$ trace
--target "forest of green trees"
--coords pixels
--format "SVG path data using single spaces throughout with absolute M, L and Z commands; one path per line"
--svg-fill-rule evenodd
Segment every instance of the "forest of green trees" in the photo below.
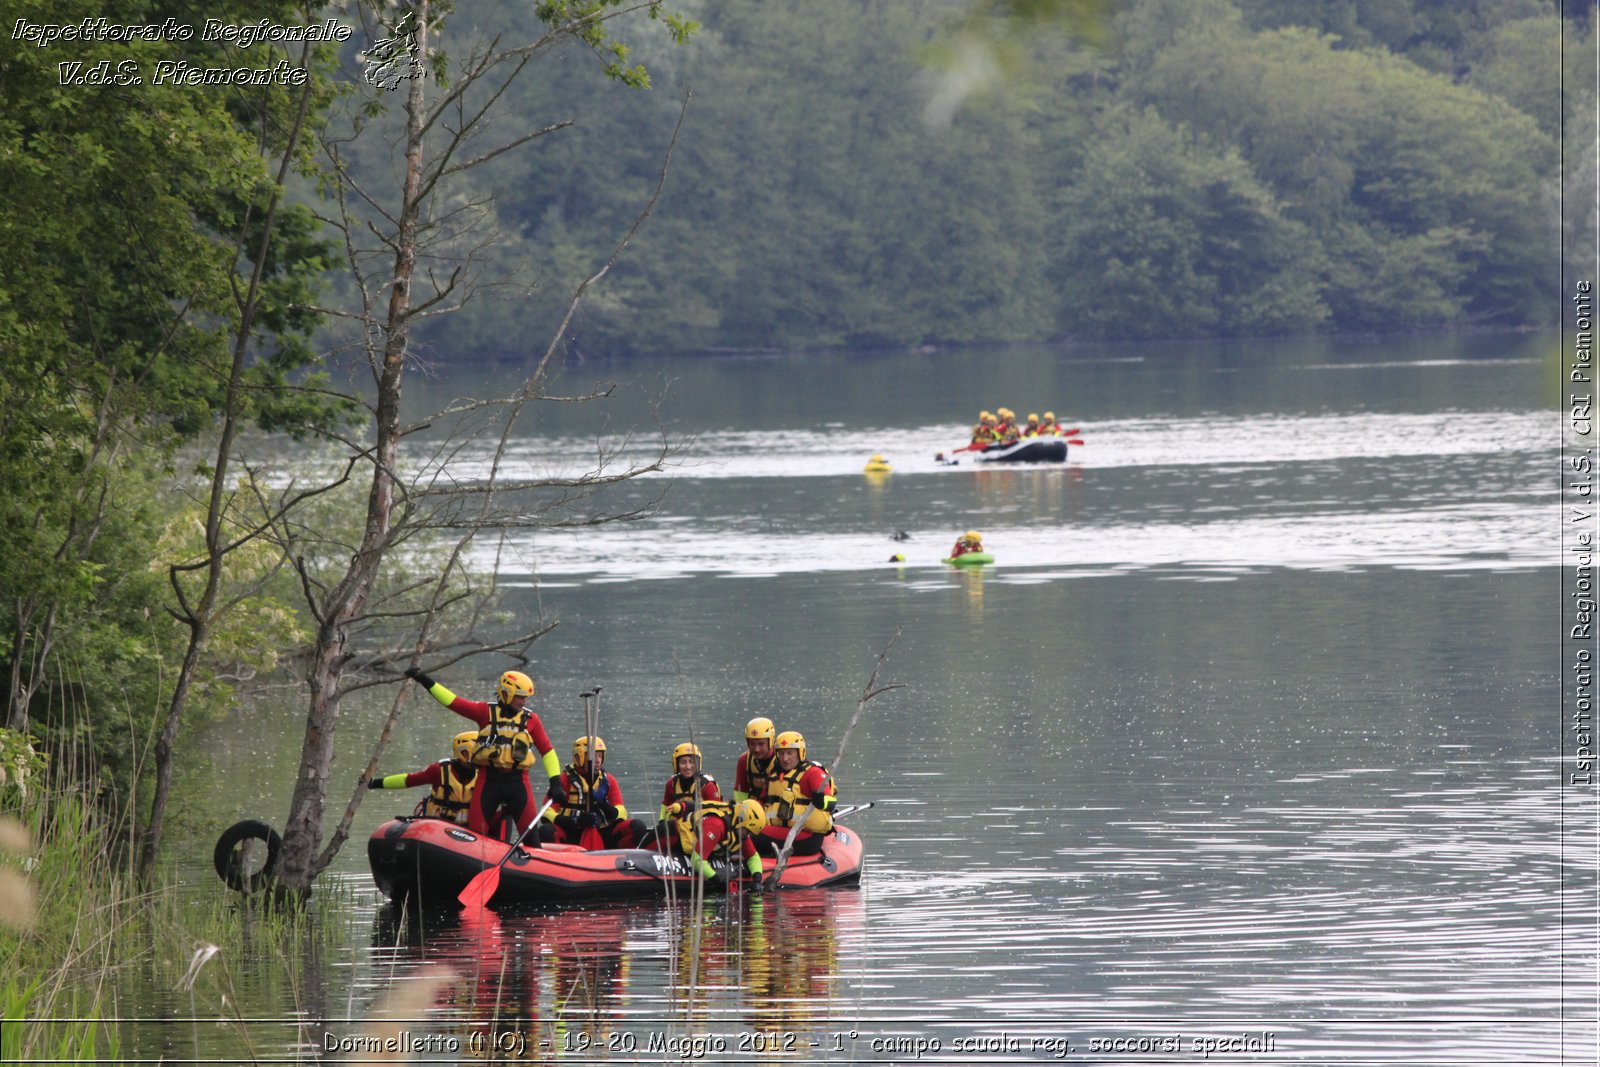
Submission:
M 929 116 L 929 101 L 971 72 L 933 62 L 949 17 L 963 5 L 882 0 L 821 4 L 691 1 L 680 6 L 701 28 L 686 48 L 669 47 L 665 33 L 636 42 L 653 82 L 646 93 L 592 84 L 581 61 L 548 64 L 519 87 L 515 107 L 536 123 L 576 117 L 576 127 L 495 174 L 502 271 L 523 271 L 532 296 L 479 303 L 427 335 L 457 357 L 502 355 L 503 338 L 539 335 L 578 277 L 604 259 L 653 186 L 684 93 L 693 93 L 660 206 L 569 333 L 581 353 L 965 344 L 969 342 L 1456 328 L 1548 323 L 1556 306 L 1563 224 L 1574 256 L 1593 246 L 1593 151 L 1561 151 L 1564 119 L 1587 145 L 1594 106 L 1594 28 L 1588 5 L 1572 4 L 1566 18 L 1550 0 L 1133 0 L 1104 6 L 1094 41 L 1056 27 L 1032 27 L 1025 62 L 980 85 L 945 123 Z M 1576 191 L 1562 219 L 1562 184 Z

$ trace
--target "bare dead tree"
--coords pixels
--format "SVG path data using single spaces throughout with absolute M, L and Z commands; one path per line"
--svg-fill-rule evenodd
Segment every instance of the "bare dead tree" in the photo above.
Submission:
M 549 374 L 572 317 L 588 289 L 606 274 L 654 208 L 670 164 L 670 148 L 654 193 L 603 266 L 577 287 L 562 321 L 521 387 L 504 399 L 471 400 L 409 426 L 401 424 L 401 389 L 407 367 L 416 361 L 410 330 L 420 319 L 459 310 L 483 284 L 479 254 L 490 242 L 482 237 L 486 200 L 452 201 L 449 180 L 570 125 L 564 121 L 521 132 L 484 150 L 476 147 L 498 102 L 531 60 L 558 41 L 576 38 L 592 45 L 597 24 L 631 10 L 656 9 L 655 2 L 629 7 L 593 0 L 555 15 L 529 44 L 505 46 L 497 39 L 467 53 L 437 101 L 429 101 L 426 77 L 411 77 L 406 94 L 401 185 L 395 205 L 357 180 L 340 143 L 327 143 L 336 210 L 327 220 L 341 237 L 359 306 L 339 313 L 362 328 L 361 352 L 371 376 L 369 438 L 334 440 L 369 479 L 361 529 L 346 544 L 335 531 L 316 531 L 288 519 L 276 525 L 283 544 L 294 547 L 301 588 L 316 629 L 306 668 L 309 703 L 301 757 L 276 872 L 281 890 L 303 894 L 343 845 L 365 789 L 357 788 L 336 828 L 324 844 L 323 829 L 340 704 L 352 691 L 393 682 L 396 674 L 359 674 L 356 667 L 432 655 L 431 670 L 490 652 L 525 662 L 527 649 L 550 625 L 511 635 L 484 634 L 482 606 L 494 592 L 495 576 L 474 574 L 468 552 L 478 538 L 511 530 L 593 525 L 641 517 L 650 503 L 608 512 L 596 509 L 596 493 L 662 469 L 674 450 L 663 431 L 645 457 L 624 460 L 633 442 L 599 443 L 588 469 L 538 476 L 508 473 L 506 455 L 515 425 L 529 403 L 546 397 Z M 416 0 L 405 8 L 417 70 L 430 71 L 436 57 L 429 38 L 437 27 L 430 0 Z M 422 583 L 395 583 L 387 565 L 395 549 L 408 544 L 439 562 L 438 573 Z M 397 722 L 406 694 L 398 689 L 361 781 L 373 772 Z M 496 427 L 497 440 L 478 477 L 463 477 Z M 409 652 L 391 653 L 403 631 Z

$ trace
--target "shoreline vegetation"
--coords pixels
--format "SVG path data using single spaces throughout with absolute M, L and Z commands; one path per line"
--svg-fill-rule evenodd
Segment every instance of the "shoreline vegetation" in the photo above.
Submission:
M 691 85 L 694 93 L 670 184 L 652 220 L 568 333 L 576 359 L 629 353 L 850 351 L 991 344 L 1292 336 L 1533 326 L 1548 322 L 1560 274 L 1594 233 L 1593 152 L 1561 152 L 1560 132 L 1593 114 L 1593 7 L 1522 2 L 1443 5 L 1413 0 L 1386 7 L 1275 4 L 1264 0 L 1138 0 L 1103 9 L 1092 43 L 1053 24 L 1037 27 L 1010 74 L 981 83 L 943 126 L 926 121 L 924 91 L 957 80 L 929 57 L 945 44 L 928 12 L 881 0 L 815 18 L 806 10 L 687 4 L 701 29 L 689 48 L 672 53 L 646 34 L 635 49 L 655 73 L 650 93 L 581 94 L 573 68 L 551 65 L 517 88 L 517 104 L 537 114 L 549 99 L 575 99 L 580 120 L 554 151 L 531 156 L 497 203 L 506 232 L 490 256 L 507 267 L 538 262 L 541 276 L 514 300 L 488 301 L 418 335 L 453 360 L 492 358 L 507 337 L 525 336 L 587 262 L 577 249 L 602 246 L 633 209 L 629 194 L 654 172 L 658 117 Z
M 12 773 L 0 831 L 0 1062 L 119 1063 L 129 1038 L 123 1023 L 175 1015 L 208 1020 L 207 1028 L 229 1031 L 241 1051 L 253 1048 L 246 1004 L 261 998 L 299 1005 L 303 975 L 325 949 L 336 943 L 331 924 L 349 899 L 338 885 L 326 886 L 309 901 L 274 907 L 271 893 L 244 895 L 209 887 L 199 895 L 185 889 L 164 866 L 143 883 L 134 869 L 134 847 L 127 818 L 109 814 L 95 799 L 91 778 L 20 790 Z M 211 1058 L 197 1031 L 191 1038 L 179 1028 L 171 1042 L 179 1050 L 190 1040 L 196 1061 Z M 159 1003 L 136 1007 L 129 996 L 149 996 Z

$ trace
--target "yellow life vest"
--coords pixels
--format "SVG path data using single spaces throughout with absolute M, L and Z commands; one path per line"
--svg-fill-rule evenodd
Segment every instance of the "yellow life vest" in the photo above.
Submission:
M 713 776 L 701 773 L 694 776 L 686 787 L 681 776 L 674 774 L 669 781 L 670 798 L 664 802 L 664 809 L 680 802 L 684 807 L 684 814 L 671 817 L 679 836 L 680 843 L 687 854 L 693 854 L 698 844 L 697 826 L 692 821 L 697 799 L 702 808 L 708 808 L 720 804 L 731 812 L 731 806 L 719 801 L 708 801 L 699 795 L 706 783 L 715 781 Z
M 452 820 L 459 824 L 465 825 L 468 819 L 468 813 L 479 772 L 476 766 L 466 765 L 467 774 L 463 775 L 460 770 L 462 765 L 453 760 L 441 760 L 440 765 L 443 782 L 432 787 L 430 795 L 423 800 L 420 814 Z
M 713 847 L 713 854 L 733 847 L 738 842 L 732 804 L 725 801 L 707 801 L 702 798 L 700 802 L 700 819 L 710 814 L 722 818 L 725 828 L 723 836 Z M 699 847 L 699 822 L 695 818 L 693 807 L 693 795 L 686 802 L 689 806 L 684 815 L 674 817 L 673 821 L 683 850 L 687 855 L 694 855 Z M 701 857 L 708 860 L 712 857 Z
M 815 833 L 828 833 L 833 825 L 831 813 L 809 805 L 809 794 L 800 792 L 799 781 L 812 766 L 822 768 L 825 776 L 824 792 L 832 796 L 837 792 L 831 775 L 820 764 L 802 760 L 793 770 L 784 772 L 774 766 L 774 775 L 768 782 L 766 801 L 769 824 L 791 827 L 798 811 L 803 807 L 810 807 L 803 829 Z
M 589 811 L 589 796 L 593 789 L 584 772 L 587 768 L 582 771 L 575 765 L 569 765 L 565 770 L 567 797 L 558 814 L 575 817 Z M 603 803 L 616 806 L 616 798 L 608 796 Z M 602 780 L 606 772 L 601 770 Z
M 748 751 L 745 755 L 745 775 L 748 785 L 748 796 L 759 800 L 765 797 L 767 786 L 773 775 L 776 767 L 775 758 L 770 755 L 764 760 L 758 760 Z
M 536 753 L 532 736 L 527 730 L 528 713 L 496 702 L 491 708 L 489 721 L 479 730 L 477 742 L 472 754 L 472 763 L 502 771 L 525 770 L 534 765 Z
M 674 774 L 670 780 L 671 798 L 665 801 L 666 806 L 676 803 L 683 803 L 686 810 L 692 810 L 701 791 L 706 783 L 715 784 L 714 776 L 707 774 L 699 774 L 692 778 L 688 787 L 684 785 L 681 776 Z M 712 803 L 702 799 L 701 803 Z

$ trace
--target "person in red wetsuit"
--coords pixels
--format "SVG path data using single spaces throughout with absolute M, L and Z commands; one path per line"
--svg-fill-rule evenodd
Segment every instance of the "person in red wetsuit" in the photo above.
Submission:
M 664 788 L 656 825 L 642 847 L 672 847 L 677 839 L 672 822 L 693 811 L 697 795 L 702 804 L 722 801 L 720 789 L 713 776 L 701 772 L 702 756 L 698 746 L 686 742 L 675 747 L 672 754 L 673 775 L 669 778 Z
M 471 801 L 481 770 L 470 760 L 477 738 L 476 732 L 468 731 L 456 735 L 452 742 L 454 758 L 439 761 L 422 770 L 408 774 L 400 773 L 369 779 L 368 789 L 399 789 L 427 785 L 432 787 L 431 794 L 419 804 L 416 815 L 446 819 L 462 825 L 467 825 Z
M 497 686 L 497 701 L 493 704 L 463 699 L 413 666 L 405 674 L 420 684 L 441 704 L 479 726 L 470 761 L 483 769 L 472 798 L 467 826 L 475 832 L 508 839 L 506 819 L 514 821 L 518 832 L 526 829 L 539 813 L 528 770 L 539 761 L 549 782 L 547 795 L 557 805 L 564 803 L 567 793 L 561 781 L 559 761 L 539 716 L 525 706 L 535 690 L 532 679 L 520 671 L 506 671 Z
M 959 557 L 968 553 L 983 551 L 982 536 L 978 531 L 968 531 L 957 539 L 950 553 L 951 558 Z
M 749 798 L 764 800 L 767 782 L 772 775 L 773 761 L 772 743 L 776 735 L 775 726 L 771 718 L 757 717 L 748 722 L 745 731 L 747 751 L 737 759 L 734 782 L 734 801 L 742 801 Z
M 702 758 L 699 748 L 691 743 L 682 743 L 672 753 L 674 773 L 664 788 L 659 823 L 642 846 L 688 857 L 692 867 L 706 880 L 718 878 L 718 872 L 709 862 L 721 849 L 730 854 L 735 845 L 740 850 L 750 877 L 759 885 L 762 867 L 752 837 L 766 820 L 759 803 L 747 801 L 738 807 L 722 799 L 720 789 L 712 776 L 701 773 Z
M 995 427 L 995 442 L 1001 445 L 1009 445 L 1017 442 L 1020 437 L 1020 432 L 1015 424 L 1015 413 L 1009 408 L 1002 407 L 997 410 L 998 421 Z
M 795 838 L 792 851 L 796 856 L 821 852 L 824 837 L 833 830 L 832 813 L 836 798 L 836 790 L 830 774 L 823 765 L 807 760 L 804 736 L 795 731 L 786 731 L 777 735 L 775 743 L 775 777 L 768 783 L 766 801 L 767 823 L 755 841 L 757 850 L 774 856 L 788 838 L 791 829 L 800 818 L 804 820 Z
M 641 820 L 630 817 L 624 804 L 621 787 L 616 778 L 603 768 L 606 750 L 604 738 L 595 737 L 595 773 L 591 776 L 587 737 L 580 737 L 574 742 L 572 763 L 561 773 L 561 782 L 566 791 L 566 798 L 560 809 L 549 812 L 540 831 L 542 840 L 578 844 L 586 828 L 598 830 L 604 848 L 632 848 L 649 832 Z

